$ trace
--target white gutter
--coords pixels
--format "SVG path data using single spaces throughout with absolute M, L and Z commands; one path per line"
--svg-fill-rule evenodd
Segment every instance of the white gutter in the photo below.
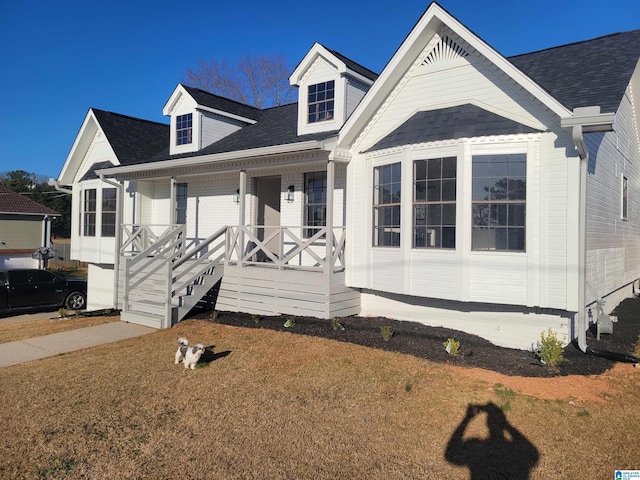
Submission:
M 115 223 L 116 227 L 115 232 L 115 247 L 114 264 L 112 306 L 114 310 L 118 310 L 118 298 L 119 276 L 120 253 L 120 249 L 122 234 L 122 229 L 121 225 L 122 221 L 122 210 L 123 206 L 122 195 L 122 184 L 106 178 L 102 175 L 99 175 L 100 181 L 106 183 L 115 187 L 117 192 L 116 201 L 116 216 Z
M 47 182 L 49 186 L 54 186 L 55 189 L 60 192 L 68 194 L 72 194 L 74 192 L 70 189 L 69 189 L 61 187 L 58 180 L 51 178 L 49 178 L 48 182 Z
M 615 113 L 601 114 L 599 106 L 574 108 L 572 117 L 561 118 L 561 128 L 571 129 L 572 139 L 580 157 L 579 202 L 579 234 L 578 267 L 578 310 L 577 314 L 578 346 L 583 353 L 590 353 L 586 341 L 586 332 L 589 326 L 586 311 L 586 247 L 587 225 L 586 207 L 587 179 L 589 156 L 588 149 L 584 140 L 584 133 L 613 131 L 613 126 L 615 118 Z

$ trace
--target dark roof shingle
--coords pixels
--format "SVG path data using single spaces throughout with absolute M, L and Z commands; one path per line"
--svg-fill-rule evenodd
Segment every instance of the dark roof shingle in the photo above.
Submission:
M 253 120 L 259 120 L 262 111 L 258 108 L 235 101 L 206 91 L 198 88 L 192 87 L 182 84 L 182 86 L 194 99 L 199 105 L 222 111 Z
M 539 132 L 537 130 L 470 104 L 434 110 L 417 112 L 391 133 L 379 141 L 367 151 L 372 151 L 399 146 L 453 139 L 497 135 L 501 135 Z
M 130 165 L 143 163 L 151 157 L 169 145 L 170 129 L 169 125 L 92 108 L 97 120 L 106 136 L 118 159 L 122 165 Z
M 54 210 L 38 203 L 1 185 L 0 186 L 0 213 L 2 213 L 36 215 L 52 215 L 59 216 L 60 214 Z
M 571 109 L 579 107 L 600 105 L 602 112 L 615 112 L 620 104 L 626 88 L 640 56 L 640 29 L 622 33 L 617 33 L 593 39 L 511 57 L 507 59 L 519 69 L 542 87 L 565 106 Z

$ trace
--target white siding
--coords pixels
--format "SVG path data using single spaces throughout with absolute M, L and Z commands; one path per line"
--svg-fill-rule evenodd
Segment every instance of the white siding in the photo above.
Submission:
M 632 95 L 629 87 L 616 115 L 614 132 L 585 135 L 590 157 L 587 184 L 587 293 L 586 302 L 590 303 L 632 282 L 640 277 L 640 159 L 633 115 Z M 628 215 L 626 219 L 622 218 L 622 177 L 627 177 L 628 197 Z M 615 307 L 614 303 L 608 301 L 608 309 Z
M 347 78 L 346 94 L 345 98 L 346 106 L 346 118 L 348 118 L 357 106 L 364 96 L 367 91 L 369 87 L 363 83 L 356 80 L 352 78 Z
M 87 310 L 95 310 L 113 308 L 113 288 L 114 284 L 113 265 L 108 265 L 88 264 L 88 271 L 87 300 Z
M 230 119 L 214 113 L 206 112 L 199 112 L 201 124 L 201 131 L 200 148 L 203 148 L 229 135 L 242 128 L 245 124 L 239 121 Z

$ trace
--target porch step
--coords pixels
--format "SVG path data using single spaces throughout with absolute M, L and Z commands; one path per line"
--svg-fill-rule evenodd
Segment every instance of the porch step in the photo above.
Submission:
M 159 316 L 164 317 L 166 310 L 166 305 L 164 301 L 150 300 L 135 300 L 130 302 L 130 306 L 129 310 L 146 314 L 150 314 Z
M 121 320 L 127 322 L 159 329 L 163 327 L 162 323 L 163 319 L 163 316 L 161 316 L 143 312 L 132 311 L 124 312 L 124 310 L 121 314 Z

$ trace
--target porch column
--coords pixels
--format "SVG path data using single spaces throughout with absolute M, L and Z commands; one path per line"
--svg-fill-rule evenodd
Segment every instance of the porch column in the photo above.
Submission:
M 169 217 L 169 221 L 171 227 L 176 223 L 176 181 L 175 177 L 170 177 L 170 200 Z
M 246 212 L 246 204 L 245 200 L 246 194 L 246 183 L 247 179 L 246 170 L 240 170 L 239 189 L 239 229 L 238 234 L 239 256 L 238 266 L 242 267 L 243 263 L 242 260 L 245 250 L 245 237 L 244 232 Z
M 328 275 L 332 273 L 333 267 L 333 227 L 334 223 L 333 219 L 334 205 L 334 194 L 335 172 L 335 164 L 333 160 L 329 160 L 327 164 L 327 181 L 326 204 L 326 233 L 325 237 L 326 245 L 326 250 L 325 273 Z

